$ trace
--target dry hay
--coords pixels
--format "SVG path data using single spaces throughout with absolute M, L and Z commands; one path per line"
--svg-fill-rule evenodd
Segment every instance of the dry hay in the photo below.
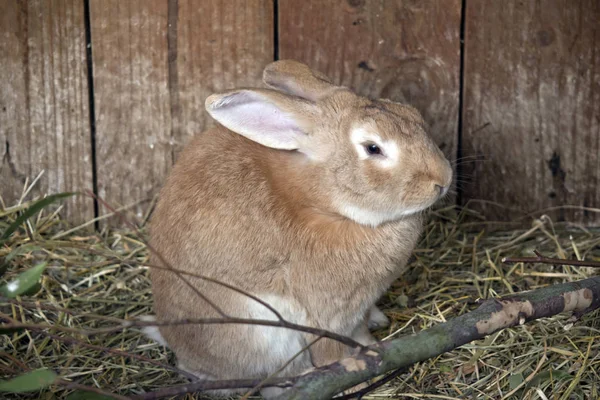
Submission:
M 591 268 L 543 265 L 503 265 L 500 260 L 505 256 L 530 256 L 535 248 L 546 255 L 563 258 L 600 259 L 600 231 L 571 225 L 556 225 L 544 218 L 532 221 L 531 229 L 488 232 L 491 224 L 462 222 L 478 216 L 471 212 L 447 208 L 434 213 L 407 273 L 397 281 L 381 301 L 381 306 L 393 322 L 389 328 L 375 333 L 380 339 L 409 334 L 432 326 L 472 309 L 476 299 L 497 296 L 563 282 L 583 279 L 598 273 Z M 364 398 L 437 399 L 598 399 L 600 390 L 600 314 L 596 312 L 573 324 L 563 316 L 538 321 L 503 331 L 431 360 L 415 365 L 390 383 Z M 44 324 L 58 324 L 80 330 L 111 325 L 116 321 L 151 313 L 151 296 L 146 264 L 148 252 L 140 236 L 129 230 L 104 230 L 99 234 L 90 233 L 89 226 L 73 229 L 54 213 L 43 212 L 28 221 L 27 229 L 19 229 L 0 250 L 0 260 L 5 260 L 9 271 L 1 278 L 5 281 L 42 260 L 50 263 L 43 277 L 42 288 L 35 296 L 19 299 L 30 304 L 0 303 L 1 311 L 17 321 Z M 166 365 L 174 365 L 173 356 L 167 350 L 132 329 L 104 336 L 86 337 L 71 333 L 52 331 L 53 337 L 30 330 L 1 335 L 0 369 L 3 377 L 8 378 L 28 369 L 50 367 L 66 379 L 124 394 L 133 394 L 185 382 L 178 374 L 162 366 L 149 363 L 144 358 Z M 28 204 L 0 210 L 0 233 L 4 230 Z M 40 393 L 8 397 L 13 398 L 60 398 L 69 393 L 58 386 Z M 143 358 L 134 359 L 100 351 L 87 344 L 120 350 Z M 80 343 L 58 340 L 68 336 L 76 338 Z

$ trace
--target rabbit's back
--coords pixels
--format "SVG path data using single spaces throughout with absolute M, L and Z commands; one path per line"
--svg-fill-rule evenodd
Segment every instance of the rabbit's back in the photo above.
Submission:
M 250 268 L 250 263 L 263 263 L 273 257 L 266 265 L 273 264 L 277 257 L 264 247 L 257 253 L 256 246 L 269 235 L 274 248 L 282 249 L 284 237 L 281 226 L 270 217 L 274 205 L 268 182 L 260 163 L 263 147 L 220 127 L 205 132 L 195 138 L 182 152 L 160 195 L 151 223 L 151 244 L 174 267 L 188 272 L 225 280 L 234 285 L 239 284 L 247 289 L 252 289 L 252 282 L 265 282 L 264 278 L 255 275 L 269 273 L 267 269 L 260 271 Z M 163 270 L 153 270 L 153 279 L 160 279 L 178 281 L 176 276 Z M 152 257 L 157 264 L 161 261 Z

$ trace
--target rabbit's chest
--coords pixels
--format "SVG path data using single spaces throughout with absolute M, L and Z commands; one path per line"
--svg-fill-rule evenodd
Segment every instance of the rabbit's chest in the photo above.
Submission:
M 346 311 L 354 313 L 364 311 L 378 299 L 395 279 L 401 275 L 420 235 L 419 221 L 408 220 L 384 227 L 363 237 L 344 237 L 345 242 L 337 246 L 334 241 L 327 238 L 305 243 L 288 260 L 286 271 L 290 274 L 288 282 L 290 289 L 304 299 L 303 303 L 312 303 L 318 308 L 323 306 L 322 299 L 326 298 L 332 309 L 340 313 Z

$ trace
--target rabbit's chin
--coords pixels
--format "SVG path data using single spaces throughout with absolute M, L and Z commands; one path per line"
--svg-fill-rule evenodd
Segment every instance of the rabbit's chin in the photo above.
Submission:
M 394 221 L 416 214 L 425 210 L 431 206 L 410 208 L 393 211 L 381 211 L 366 209 L 350 204 L 344 204 L 337 208 L 340 214 L 360 224 L 372 227 L 376 227 L 384 223 Z

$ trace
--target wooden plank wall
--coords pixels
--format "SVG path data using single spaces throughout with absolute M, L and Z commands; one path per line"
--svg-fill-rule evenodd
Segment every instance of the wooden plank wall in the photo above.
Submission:
M 502 1 L 468 0 L 465 19 L 464 96 L 462 143 L 463 156 L 485 157 L 485 162 L 465 163 L 464 174 L 470 178 L 463 191 L 463 200 L 481 199 L 502 205 L 478 202 L 471 205 L 492 219 L 513 220 L 528 212 L 565 205 L 577 206 L 566 210 L 547 211 L 556 220 L 591 223 L 600 221 L 600 214 L 587 211 L 581 207 L 600 208 L 600 0 Z
M 491 219 L 513 220 L 537 209 L 570 204 L 578 208 L 551 212 L 552 218 L 592 224 L 600 221 L 600 215 L 581 207 L 600 208 L 600 23 L 600 3 L 596 0 L 327 0 L 26 0 L 0 2 L 0 158 L 0 194 L 8 206 L 18 200 L 25 180 L 47 170 L 33 194 L 93 188 L 92 151 L 95 145 L 97 193 L 115 206 L 136 204 L 132 209 L 139 217 L 145 214 L 183 144 L 213 123 L 204 112 L 204 100 L 210 93 L 232 87 L 260 85 L 262 68 L 276 57 L 299 59 L 362 94 L 407 102 L 417 107 L 429 122 L 433 136 L 449 158 L 463 157 L 467 160 L 458 168 L 460 199 L 479 210 Z M 94 217 L 93 202 L 81 196 L 67 204 L 67 215 L 76 222 Z M 86 26 L 91 39 L 91 76 L 86 65 Z M 464 42 L 461 54 L 461 24 Z M 486 160 L 470 162 L 473 157 Z
M 59 192 L 92 189 L 92 169 L 89 104 L 85 50 L 84 4 L 78 0 L 58 0 L 14 1 L 0 1 L 0 194 L 6 206 L 15 205 L 22 195 L 26 181 L 31 183 L 41 171 L 46 171 L 27 198 L 49 192 Z M 89 197 L 79 196 L 66 202 L 64 214 L 75 222 L 94 218 L 93 202 Z
M 156 195 L 181 147 L 192 135 L 199 133 L 212 123 L 204 110 L 204 99 L 215 91 L 237 86 L 255 86 L 260 85 L 263 67 L 273 59 L 273 2 L 268 0 L 126 0 L 91 0 L 90 5 L 93 57 L 94 95 L 96 126 L 98 193 L 110 204 L 116 206 L 138 204 L 133 209 L 140 218 L 147 210 L 148 202 Z
M 452 160 L 456 154 L 459 93 L 461 0 L 429 1 L 391 0 L 333 0 L 329 1 L 311 0 L 300 1 L 290 0 L 279 0 L 279 54 L 281 59 L 290 58 L 297 59 L 326 74 L 338 84 L 351 87 L 361 94 L 374 97 L 383 97 L 413 105 L 424 115 L 438 144 Z

